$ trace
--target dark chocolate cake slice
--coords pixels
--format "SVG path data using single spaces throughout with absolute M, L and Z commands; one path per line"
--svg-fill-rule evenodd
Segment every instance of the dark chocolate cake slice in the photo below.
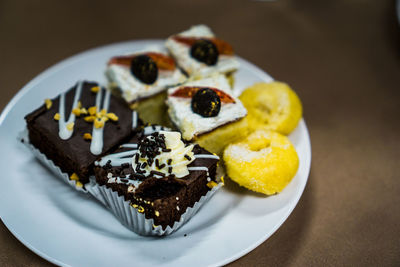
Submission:
M 35 147 L 72 179 L 77 181 L 77 186 L 81 186 L 88 182 L 89 175 L 93 173 L 93 164 L 95 160 L 131 137 L 137 127 L 141 124 L 135 111 L 130 110 L 124 102 L 113 96 L 106 90 L 94 82 L 83 81 L 78 83 L 67 91 L 53 99 L 46 99 L 45 104 L 26 116 L 27 125 L 30 143 Z
M 168 131 L 160 126 L 148 126 L 127 142 L 111 153 L 95 163 L 95 174 L 97 183 L 103 185 L 115 191 L 141 213 L 145 213 L 145 219 L 154 219 L 154 227 L 160 225 L 165 229 L 168 225 L 172 227 L 175 221 L 178 221 L 183 213 L 216 185 L 215 177 L 217 164 L 219 160 L 218 156 L 212 154 L 199 146 L 183 141 L 179 132 Z M 175 140 L 171 142 L 171 135 L 174 135 Z

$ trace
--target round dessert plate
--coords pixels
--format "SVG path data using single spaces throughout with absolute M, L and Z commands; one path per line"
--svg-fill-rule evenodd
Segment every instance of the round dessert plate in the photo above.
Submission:
M 190 221 L 172 235 L 164 237 L 142 237 L 128 230 L 115 219 L 102 205 L 89 195 L 73 190 L 56 177 L 33 157 L 32 153 L 17 141 L 17 136 L 25 127 L 24 116 L 42 104 L 45 98 L 52 98 L 71 87 L 78 80 L 94 80 L 106 84 L 104 74 L 106 63 L 110 57 L 142 49 L 151 45 L 161 46 L 163 42 L 159 39 L 118 43 L 90 50 L 74 56 L 59 63 L 45 71 L 30 82 L 16 95 L 6 107 L 0 117 L 0 167 L 2 171 L 0 193 L 0 216 L 6 226 L 27 247 L 50 262 L 63 266 L 123 266 L 134 265 L 145 266 L 149 265 L 182 266 L 192 265 L 213 266 L 226 264 L 246 254 L 271 236 L 283 223 L 297 204 L 307 182 L 311 160 L 311 150 L 309 137 L 304 119 L 300 122 L 296 130 L 289 136 L 296 148 L 300 159 L 300 164 L 297 174 L 288 186 L 280 194 L 268 197 L 253 193 L 228 182 Z M 273 80 L 270 76 L 249 62 L 239 58 L 241 64 L 240 69 L 236 74 L 235 93 L 238 95 L 242 89 L 256 82 Z

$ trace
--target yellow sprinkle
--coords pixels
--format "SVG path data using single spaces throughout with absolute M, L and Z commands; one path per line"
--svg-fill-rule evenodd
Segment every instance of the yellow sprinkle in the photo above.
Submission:
M 104 121 L 100 119 L 95 119 L 94 122 L 94 127 L 98 129 L 99 128 L 105 127 L 104 126 Z
M 223 177 L 222 175 L 220 179 L 223 184 L 225 184 L 224 180 L 224 176 Z
M 129 105 L 130 109 L 132 110 L 136 110 L 138 107 L 138 101 L 134 103 Z
M 107 112 L 106 109 L 102 109 L 100 112 L 101 116 L 105 116 Z
M 73 173 L 70 177 L 71 180 L 79 181 L 79 178 L 77 174 L 75 173 Z
M 91 134 L 89 133 L 84 133 L 83 138 L 86 140 L 91 140 L 92 138 Z
M 97 107 L 95 106 L 91 106 L 93 107 L 88 108 L 88 111 L 90 115 L 94 116 L 97 112 Z
M 73 114 L 77 116 L 80 116 L 81 114 L 81 110 L 78 108 L 74 108 L 72 111 Z
M 76 186 L 82 188 L 83 186 L 83 184 L 79 181 L 77 181 L 76 184 Z
M 109 118 L 104 116 L 102 118 L 101 116 L 101 120 L 104 122 L 106 122 L 110 119 Z
M 136 204 L 131 203 L 130 205 L 134 208 L 137 208 L 139 206 Z
M 60 118 L 60 114 L 58 113 L 56 113 L 53 118 L 54 118 L 54 120 L 58 121 Z
M 159 211 L 155 211 L 155 215 L 158 217 L 160 215 Z
M 66 128 L 70 131 L 72 131 L 74 127 L 74 122 L 70 122 L 72 123 L 68 123 L 66 126 Z
M 86 108 L 81 108 L 80 110 L 81 114 L 87 114 L 88 112 Z
M 79 109 L 83 106 L 82 105 L 81 101 L 78 101 L 77 105 L 77 109 L 78 107 Z
M 144 211 L 144 207 L 140 206 L 139 206 L 137 210 L 138 210 L 139 213 L 143 213 Z
M 52 105 L 52 101 L 49 99 L 45 99 L 44 102 L 45 100 L 46 109 L 50 109 Z
M 109 113 L 108 112 L 107 117 L 113 121 L 118 121 L 119 117 L 118 119 L 118 115 L 117 117 L 114 113 Z
M 91 88 L 91 92 L 95 93 L 99 92 L 100 88 L 99 86 L 95 86 Z
M 217 186 L 217 183 L 213 181 L 211 181 L 207 183 L 207 185 L 209 188 L 213 188 L 213 187 Z
M 93 122 L 95 120 L 95 116 L 87 116 L 83 119 L 87 122 Z
M 154 224 L 153 223 L 153 228 L 157 228 L 158 226 Z

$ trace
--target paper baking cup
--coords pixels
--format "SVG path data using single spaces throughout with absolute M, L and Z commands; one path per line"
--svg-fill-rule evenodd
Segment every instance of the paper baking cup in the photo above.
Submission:
M 69 175 L 61 170 L 58 166 L 55 165 L 53 161 L 49 159 L 41 152 L 31 144 L 30 143 L 29 139 L 28 130 L 26 129 L 18 134 L 18 141 L 22 141 L 22 142 L 34 155 L 38 160 L 54 173 L 54 174 L 76 190 L 80 191 L 81 192 L 87 193 L 87 189 L 80 187 L 76 185 L 76 181 L 74 180 L 69 179 Z
M 144 213 L 140 213 L 134 208 L 130 206 L 130 201 L 126 201 L 123 196 L 119 196 L 118 193 L 109 188 L 104 185 L 97 184 L 94 177 L 90 177 L 90 182 L 86 187 L 89 193 L 91 194 L 108 208 L 117 218 L 122 224 L 132 231 L 140 235 L 149 236 L 158 236 L 169 235 L 178 229 L 190 219 L 201 207 L 205 203 L 213 196 L 216 191 L 220 189 L 223 183 L 219 183 L 214 187 L 205 195 L 201 197 L 199 201 L 195 203 L 193 207 L 189 207 L 181 216 L 180 220 L 175 222 L 172 227 L 168 226 L 163 230 L 161 225 L 154 227 L 154 219 L 146 219 Z

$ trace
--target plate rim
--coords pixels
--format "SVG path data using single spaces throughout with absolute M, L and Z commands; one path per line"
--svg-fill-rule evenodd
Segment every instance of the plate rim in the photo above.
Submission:
M 165 41 L 162 39 L 140 39 L 138 40 L 129 40 L 107 44 L 90 48 L 82 51 L 58 61 L 41 72 L 28 82 L 14 95 L 1 112 L 0 117 L 0 127 L 2 127 L 4 121 L 9 113 L 24 96 L 27 93 L 38 83 L 39 83 L 59 70 L 78 61 L 83 55 L 90 54 L 112 47 L 121 46 L 134 43 L 150 43 L 148 42 L 161 43 Z M 298 125 L 303 124 L 306 135 L 306 140 L 307 155 L 310 155 L 305 159 L 308 163 L 305 167 L 306 180 L 302 186 L 298 191 L 298 194 L 294 200 L 295 204 L 291 206 L 270 231 L 263 235 L 255 242 L 250 246 L 233 255 L 232 256 L 218 262 L 212 264 L 212 266 L 221 266 L 232 262 L 247 254 L 263 243 L 277 231 L 287 219 L 294 210 L 303 194 L 309 178 L 312 158 L 312 153 L 310 135 L 304 118 L 301 118 Z M 66 263 L 62 262 L 40 250 L 35 247 L 14 230 L 12 226 L 2 218 L 4 217 L 0 214 L 3 223 L 14 237 L 30 250 L 42 258 L 54 264 L 61 266 L 70 266 Z M 245 62 L 251 67 L 251 71 L 261 76 L 273 78 L 266 72 L 253 63 L 239 56 L 235 56 L 239 59 Z

